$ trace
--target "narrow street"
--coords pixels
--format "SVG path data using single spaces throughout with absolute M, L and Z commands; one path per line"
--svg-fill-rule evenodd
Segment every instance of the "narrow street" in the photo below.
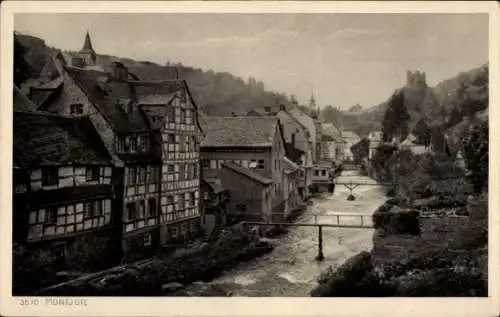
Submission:
M 325 258 L 321 263 L 314 260 L 318 252 L 318 229 L 314 227 L 291 227 L 289 233 L 273 241 L 275 248 L 271 253 L 257 259 L 240 264 L 232 270 L 227 272 L 220 277 L 208 283 L 198 282 L 187 287 L 187 291 L 195 296 L 202 295 L 204 290 L 214 285 L 233 296 L 308 296 L 310 291 L 316 284 L 317 277 L 332 264 L 335 268 L 342 264 L 345 260 L 363 250 L 369 251 L 372 246 L 372 239 L 373 229 L 335 228 L 323 228 L 323 250 Z M 296 222 L 313 222 L 313 214 L 324 215 L 331 213 L 351 213 L 370 214 L 386 200 L 381 186 L 360 186 L 353 191 L 356 200 L 347 202 L 348 190 L 342 185 L 337 185 L 334 194 L 326 193 L 315 199 L 304 214 Z M 356 172 L 345 171 L 342 175 L 343 179 L 369 180 L 368 177 L 359 176 Z M 329 222 L 327 218 L 323 220 L 318 216 L 318 223 Z

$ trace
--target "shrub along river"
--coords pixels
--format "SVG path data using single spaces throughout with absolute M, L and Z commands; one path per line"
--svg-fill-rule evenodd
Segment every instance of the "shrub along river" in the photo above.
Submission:
M 318 253 L 318 227 L 290 227 L 289 232 L 281 237 L 271 240 L 275 247 L 272 252 L 256 259 L 238 264 L 234 269 L 225 272 L 219 277 L 207 283 L 197 282 L 186 287 L 187 294 L 193 296 L 221 295 L 234 296 L 309 296 L 309 292 L 315 287 L 318 276 L 330 266 L 337 267 L 350 257 L 362 251 L 370 251 L 372 246 L 372 237 L 374 229 L 336 228 L 323 227 L 323 247 L 324 259 L 321 263 L 314 260 Z M 333 194 L 327 193 L 313 200 L 313 204 L 308 206 L 306 212 L 295 221 L 314 223 L 313 214 L 322 215 L 327 215 L 331 213 L 348 213 L 371 214 L 387 199 L 382 186 L 360 186 L 353 191 L 356 200 L 347 202 L 348 190 L 342 185 L 337 185 Z M 365 176 L 360 176 L 355 172 L 343 172 L 343 178 L 357 180 L 370 180 Z M 341 217 L 341 223 L 360 224 L 359 217 Z M 318 223 L 331 222 L 324 218 L 318 217 Z M 364 217 L 367 221 L 371 222 L 371 217 Z

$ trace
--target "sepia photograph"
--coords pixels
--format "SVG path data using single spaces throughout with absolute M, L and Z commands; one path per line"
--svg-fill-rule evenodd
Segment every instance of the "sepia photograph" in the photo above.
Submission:
M 2 169 L 11 172 L 11 212 L 10 232 L 12 261 L 10 290 L 13 297 L 78 299 L 100 297 L 270 297 L 345 298 L 458 297 L 487 298 L 492 295 L 489 280 L 489 210 L 490 176 L 490 14 L 467 13 L 245 12 L 103 12 L 23 12 L 14 14 L 12 36 L 12 108 L 1 106 L 10 111 L 12 128 L 11 159 Z

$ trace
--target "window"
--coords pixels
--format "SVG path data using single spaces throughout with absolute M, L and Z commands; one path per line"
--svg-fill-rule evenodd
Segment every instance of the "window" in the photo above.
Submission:
M 179 194 L 178 197 L 179 206 L 179 210 L 181 210 L 185 209 L 185 203 L 184 196 L 183 194 Z
M 170 196 L 167 196 L 167 205 L 171 205 L 173 206 L 175 202 L 174 201 L 174 197 L 172 195 L 168 195 Z
M 157 173 L 156 166 L 149 166 L 147 170 L 147 181 L 151 183 L 157 182 L 156 181 Z
M 184 123 L 186 122 L 186 111 L 185 109 L 181 109 L 180 112 L 180 119 L 181 121 L 179 122 Z
M 179 164 L 179 173 L 181 177 L 181 178 L 180 180 L 186 179 L 184 178 L 185 174 L 184 171 L 186 167 L 185 164 Z
M 84 218 L 89 219 L 87 218 L 92 218 L 94 214 L 94 206 L 95 208 L 94 202 L 85 202 L 83 206 L 84 216 Z
M 238 204 L 237 203 L 236 208 L 239 212 L 246 212 L 246 205 L 242 204 Z M 267 193 L 266 194 L 267 196 Z
M 154 198 L 150 198 L 148 201 L 148 217 L 152 217 L 156 216 L 156 199 Z
M 65 263 L 66 259 L 65 257 L 66 245 L 63 243 L 55 245 L 52 249 L 52 255 L 54 263 L 57 267 L 62 267 Z
M 140 184 L 145 184 L 146 182 L 146 168 L 145 166 L 141 166 L 139 167 L 138 168 L 139 179 L 138 182 Z
M 146 152 L 147 148 L 147 137 L 145 136 L 139 136 L 139 151 L 142 152 Z
M 100 169 L 98 166 L 95 166 L 91 167 L 87 167 L 86 170 L 86 180 L 87 182 L 94 181 L 98 181 L 99 179 Z
M 117 143 L 116 147 L 118 152 L 124 152 L 125 150 L 125 138 L 123 136 L 119 136 L 118 138 L 117 136 Z
M 314 173 L 315 176 L 319 176 L 319 171 L 317 170 L 315 170 Z
M 134 185 L 136 182 L 136 168 L 134 167 L 129 167 L 128 180 L 128 185 Z
M 190 170 L 191 166 L 190 164 L 186 164 L 185 166 L 184 164 L 184 179 L 190 179 Z
M 210 160 L 210 168 L 213 169 L 217 169 L 217 161 L 215 160 Z
M 143 239 L 144 241 L 144 246 L 146 247 L 150 247 L 152 244 L 152 237 L 150 233 L 146 234 L 145 234 Z
M 171 165 L 168 165 L 167 171 L 169 175 L 172 175 L 176 172 L 175 171 L 174 165 L 170 164 Z
M 249 162 L 248 168 L 256 168 L 257 166 L 257 161 L 255 160 L 250 160 L 250 164 Z
M 83 114 L 83 104 L 71 104 L 70 107 L 70 113 L 73 115 L 79 114 Z
M 324 170 L 322 170 L 321 174 L 322 176 L 326 176 L 326 171 Z
M 130 137 L 130 151 L 132 152 L 136 152 L 137 150 L 137 139 L 134 135 L 134 137 Z
M 262 169 L 264 169 L 264 160 L 260 159 L 262 160 L 258 160 L 257 168 Z
M 140 218 L 144 218 L 145 214 L 145 201 L 143 200 L 139 200 L 139 208 L 138 217 Z
M 192 205 L 195 205 L 196 198 L 194 197 L 196 197 L 195 192 L 191 192 L 190 195 L 190 200 Z
M 203 168 L 209 169 L 207 168 L 210 168 L 210 160 L 204 159 L 202 160 Z
M 104 208 L 103 207 L 103 201 L 101 200 L 99 200 L 95 202 L 95 211 L 94 216 L 99 216 L 103 215 Z
M 174 144 L 175 142 L 175 135 L 173 134 L 168 134 L 168 138 L 167 140 L 169 144 Z
M 136 206 L 135 202 L 129 202 L 131 203 L 127 203 L 127 210 L 128 220 L 135 220 L 136 218 Z
M 50 207 L 46 210 L 45 217 L 45 223 L 48 224 L 54 224 L 56 223 L 57 215 L 57 207 Z
M 54 167 L 49 167 L 51 168 L 46 168 L 42 170 L 42 185 L 44 186 L 57 185 L 58 183 L 58 168 Z
M 167 121 L 170 123 L 174 123 L 175 121 L 175 117 L 174 108 L 171 106 L 169 106 L 167 110 Z

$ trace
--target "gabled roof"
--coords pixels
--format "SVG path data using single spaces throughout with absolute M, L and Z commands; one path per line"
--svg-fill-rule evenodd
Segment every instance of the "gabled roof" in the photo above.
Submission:
M 273 183 L 273 180 L 263 176 L 255 171 L 251 169 L 245 168 L 239 165 L 232 163 L 228 162 L 220 164 L 223 165 L 221 166 L 227 168 L 232 171 L 247 177 L 249 179 L 255 181 L 264 185 L 269 185 Z
M 17 86 L 13 86 L 13 107 L 14 111 L 36 111 L 37 107 L 37 105 L 32 102 L 27 96 L 25 96 Z
M 207 181 L 206 179 L 202 178 L 201 181 L 201 183 L 203 183 L 207 185 L 213 193 L 217 194 L 223 192 L 227 191 L 229 190 L 216 183 Z
M 86 117 L 78 118 L 69 118 L 51 114 L 36 112 L 14 112 L 13 137 L 13 145 L 14 159 L 17 165 L 24 167 L 46 166 L 57 165 L 89 165 L 94 164 L 111 165 L 111 158 L 90 120 Z
M 286 173 L 289 173 L 294 172 L 298 170 L 298 168 L 297 164 L 296 164 L 286 157 L 283 157 L 284 167 Z
M 341 131 L 332 123 L 323 123 L 321 126 L 323 135 L 327 135 L 334 139 L 335 140 L 341 139 Z
M 342 130 L 342 137 L 345 138 L 354 138 L 359 139 L 360 137 L 356 134 L 353 132 L 345 130 Z
M 251 117 L 246 116 L 242 117 L 205 117 L 202 128 L 205 134 L 205 136 L 201 143 L 202 147 L 272 147 L 279 121 L 278 117 Z

